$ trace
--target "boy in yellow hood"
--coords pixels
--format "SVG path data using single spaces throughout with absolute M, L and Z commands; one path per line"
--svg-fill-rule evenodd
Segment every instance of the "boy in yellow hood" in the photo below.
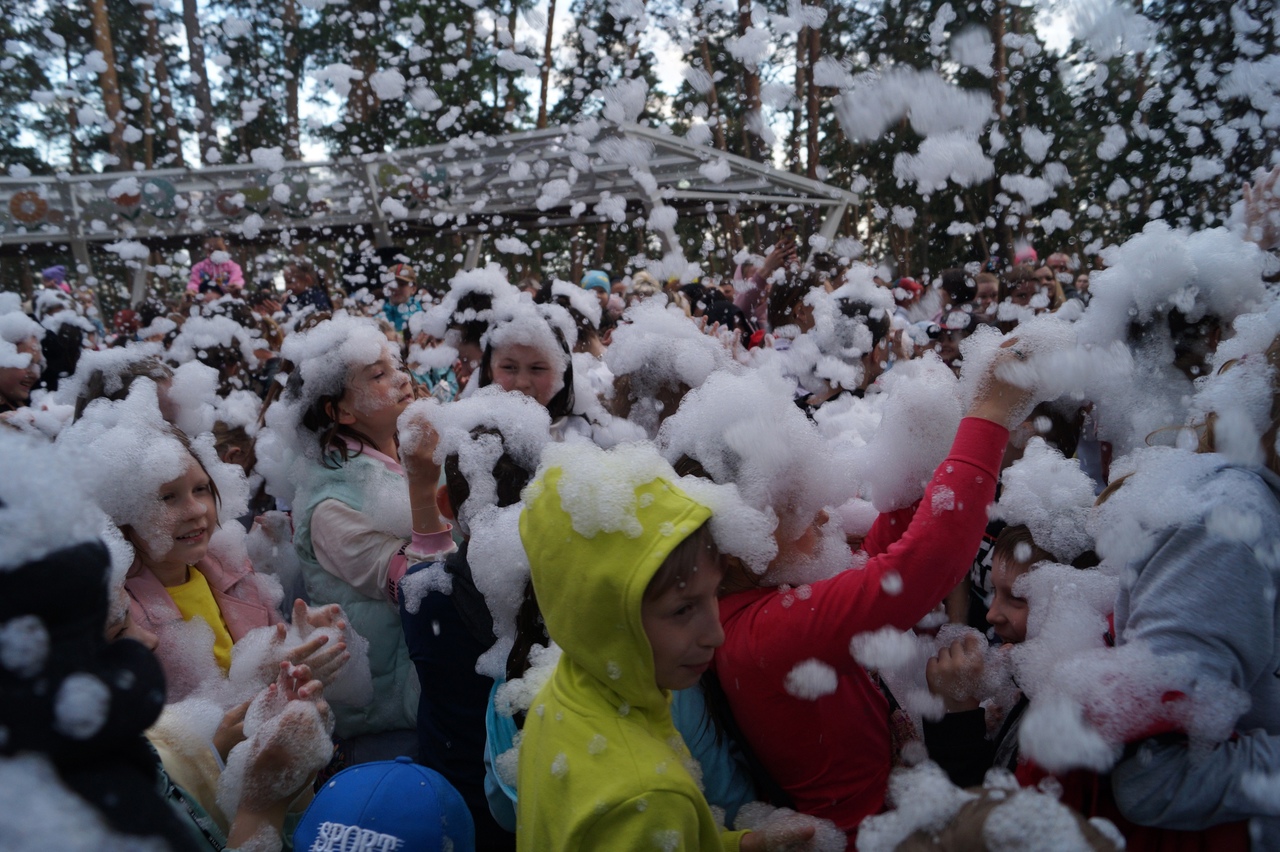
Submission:
M 675 486 L 673 470 L 637 471 L 632 453 L 603 452 L 584 445 L 578 452 L 598 457 L 598 464 L 550 465 L 525 491 L 519 530 L 546 628 L 563 653 L 551 678 L 534 699 L 525 723 L 519 763 L 517 844 L 520 850 L 662 849 L 666 850 L 767 849 L 808 839 L 815 832 L 811 823 L 782 832 L 728 832 L 718 826 L 696 780 L 700 770 L 671 721 L 670 690 L 692 687 L 710 664 L 714 650 L 723 642 L 716 597 L 723 570 L 707 524 L 712 512 Z M 643 482 L 630 492 L 602 483 Z

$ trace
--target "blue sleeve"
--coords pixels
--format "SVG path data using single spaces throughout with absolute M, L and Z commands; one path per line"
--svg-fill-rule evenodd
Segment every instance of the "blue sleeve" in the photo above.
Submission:
M 693 756 L 702 765 L 704 792 L 708 804 L 724 809 L 726 825 L 732 825 L 741 806 L 757 799 L 754 786 L 747 771 L 735 754 L 734 746 L 726 733 L 717 737 L 716 728 L 707 711 L 704 695 L 700 686 L 674 692 L 671 710 L 673 721 Z
M 506 681 L 501 678 L 494 683 L 486 711 L 486 739 L 484 751 L 484 790 L 491 815 L 501 827 L 513 833 L 516 829 L 516 806 L 517 798 L 515 789 L 504 784 L 497 775 L 495 757 L 513 747 L 515 735 L 518 731 L 514 719 L 497 714 L 493 701 L 498 688 Z

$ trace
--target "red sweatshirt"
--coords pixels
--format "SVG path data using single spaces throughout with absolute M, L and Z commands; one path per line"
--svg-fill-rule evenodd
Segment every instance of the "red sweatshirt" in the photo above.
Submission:
M 866 564 L 810 586 L 786 591 L 770 588 L 735 593 L 720 601 L 720 614 L 727 640 L 716 652 L 714 664 L 737 723 L 772 778 L 792 796 L 799 811 L 834 821 L 853 841 L 861 819 L 882 810 L 891 764 L 888 700 L 850 653 L 851 637 L 887 626 L 909 630 L 964 578 L 982 537 L 1009 431 L 979 417 L 963 419 L 948 458 L 937 468 L 920 504 L 879 516 L 862 545 L 869 557 Z M 793 697 L 783 688 L 787 675 L 797 664 L 815 658 L 838 671 L 837 691 L 812 701 Z

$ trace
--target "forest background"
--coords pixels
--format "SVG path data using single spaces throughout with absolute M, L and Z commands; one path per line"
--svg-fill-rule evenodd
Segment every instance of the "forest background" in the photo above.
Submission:
M 1127 3 L 1123 0 L 824 1 L 770 0 L 464 0 L 60 0 L 0 0 L 4 55 L 0 63 L 0 162 L 10 177 L 247 163 L 254 149 L 279 148 L 288 160 L 351 156 L 574 123 L 626 103 L 629 117 L 705 145 L 851 190 L 861 199 L 840 227 L 860 256 L 900 274 L 927 275 L 949 266 L 1010 257 L 1018 244 L 1065 251 L 1087 269 L 1106 245 L 1121 242 L 1155 219 L 1194 229 L 1222 225 L 1246 178 L 1280 159 L 1280 12 L 1272 1 Z M 613 228 L 592 227 L 540 235 L 531 255 L 506 258 L 514 274 L 573 275 L 588 265 L 623 272 L 636 262 L 637 243 Z M 781 225 L 808 237 L 816 223 L 787 210 L 710 231 L 697 217 L 682 217 L 678 227 L 685 253 L 712 273 L 728 274 L 744 250 L 766 250 Z M 5 288 L 20 287 L 57 252 L 34 249 L 0 268 Z M 273 276 L 279 248 L 259 243 L 234 252 L 264 282 Z M 434 248 L 417 252 L 429 278 L 447 280 L 462 256 Z M 929 134 L 931 110 L 947 111 L 964 132 Z

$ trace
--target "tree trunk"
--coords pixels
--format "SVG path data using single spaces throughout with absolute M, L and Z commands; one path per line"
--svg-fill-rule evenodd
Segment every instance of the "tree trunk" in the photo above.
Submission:
M 146 32 L 148 59 L 152 65 L 157 90 L 160 100 L 160 114 L 165 130 L 166 148 L 171 159 L 166 158 L 167 163 L 180 168 L 186 166 L 181 146 L 181 140 L 173 104 L 173 96 L 166 64 L 160 40 L 157 17 L 153 6 L 150 2 L 140 1 L 138 7 L 146 22 Z
M 515 113 L 517 102 L 517 89 L 516 82 L 519 76 L 514 72 L 510 72 L 508 76 L 504 110 L 504 123 L 509 122 Z M 508 46 L 514 53 L 516 45 L 516 36 L 518 12 L 517 5 L 517 0 L 511 0 L 511 7 L 508 19 L 508 33 L 509 41 Z M 496 48 L 501 49 L 500 41 Z
M 297 0 L 284 0 L 282 18 L 284 26 L 286 78 L 285 82 L 286 98 L 286 134 L 288 154 L 290 158 L 301 159 L 300 142 L 299 80 L 302 69 L 297 44 L 299 21 L 297 9 Z
M 571 236 L 569 248 L 570 258 L 570 280 L 576 282 L 581 280 L 583 273 L 583 261 L 581 249 L 581 235 L 578 229 L 575 228 Z
M 210 162 L 209 151 L 216 147 L 216 138 L 213 127 L 213 109 L 204 50 L 198 15 L 198 0 L 182 0 L 184 25 L 186 31 L 192 81 L 195 91 L 198 146 L 202 165 Z
M 74 100 L 67 99 L 68 125 L 69 159 L 72 174 L 78 174 L 81 170 L 79 154 L 79 146 L 76 133 L 79 128 L 78 114 Z M 65 68 L 69 71 L 72 67 L 69 46 L 64 41 L 64 54 Z
M 792 124 L 789 149 L 789 170 L 798 174 L 800 173 L 801 148 L 801 130 L 805 100 L 805 88 L 808 75 L 806 67 L 808 48 L 807 27 L 802 27 L 796 37 L 796 60 L 794 90 L 794 102 L 792 110 Z
M 547 14 L 543 62 L 541 71 L 539 104 L 539 108 L 536 127 L 544 130 L 547 126 L 547 113 L 549 78 L 552 66 L 552 53 L 554 26 L 554 17 L 556 9 L 556 0 L 549 0 L 549 6 Z
M 149 76 L 144 72 L 142 80 L 143 84 L 142 99 L 143 160 L 145 169 L 150 170 L 155 169 L 155 135 L 152 114 L 153 105 L 152 101 L 151 82 Z
M 607 222 L 602 222 L 597 227 L 595 246 L 593 256 L 593 268 L 601 268 L 605 259 L 605 255 L 608 243 L 609 231 L 609 226 Z
M 728 142 L 724 135 L 724 116 L 719 107 L 719 93 L 716 87 L 716 69 L 712 64 L 712 50 L 707 40 L 707 27 L 703 21 L 703 14 L 699 5 L 698 14 L 698 30 L 701 34 L 698 45 L 699 54 L 703 60 L 703 69 L 710 81 L 710 87 L 707 91 L 707 104 L 710 108 L 710 113 L 716 121 L 712 130 L 716 139 L 716 147 L 728 154 Z M 735 212 L 730 212 L 728 216 L 731 238 L 736 247 L 736 251 L 742 251 L 742 230 L 739 218 Z
M 1007 96 L 1007 57 L 1004 43 L 1005 31 L 1004 11 L 1005 7 L 1003 0 L 996 0 L 996 8 L 991 20 L 993 44 L 995 48 L 993 81 L 992 82 L 998 125 L 1004 125 L 1006 118 L 1005 111 Z
M 91 6 L 94 46 L 101 53 L 106 67 L 100 75 L 100 83 L 106 115 L 111 124 L 108 132 L 110 151 L 116 162 L 116 169 L 125 170 L 132 168 L 132 162 L 123 137 L 126 121 L 118 78 L 112 37 L 105 0 L 91 0 Z
M 361 28 L 364 33 L 354 44 L 348 62 L 361 76 L 357 79 L 352 80 L 346 107 L 346 118 L 351 127 L 367 131 L 366 125 L 370 123 L 378 109 L 380 103 L 372 87 L 371 77 L 378 69 L 375 49 L 368 28 Z M 358 13 L 363 12 L 376 16 L 380 13 L 377 3 L 372 0 L 363 0 L 352 10 Z M 366 139 L 366 151 L 373 140 Z
M 742 129 L 743 155 L 753 160 L 761 162 L 765 161 L 765 147 L 758 129 L 762 128 L 763 118 L 761 108 L 761 83 L 758 69 L 744 66 L 742 79 L 744 111 L 742 119 Z M 752 0 L 738 0 L 738 37 L 745 37 L 751 25 Z
M 719 108 L 717 87 L 715 81 L 708 40 L 704 34 L 700 40 L 700 53 L 703 64 L 703 70 L 707 73 L 710 80 L 710 87 L 706 95 L 708 102 L 711 117 L 715 120 L 714 127 L 714 134 L 716 142 L 716 147 L 720 150 L 727 152 L 727 144 L 724 129 L 724 120 Z M 699 23 L 701 29 L 701 17 Z
M 994 60 L 993 89 L 996 111 L 996 126 L 1000 133 L 1008 135 L 1008 89 L 1007 56 L 1004 41 L 1006 30 L 1006 3 L 1002 0 L 996 0 L 994 13 L 991 19 L 992 37 L 995 48 Z M 988 215 L 994 216 L 996 220 L 994 249 L 1000 257 L 1002 265 L 1011 265 L 1014 255 L 1014 233 L 1002 211 L 998 210 L 996 197 L 999 191 L 1000 170 L 998 166 L 988 186 Z
M 821 119 L 818 87 L 815 83 L 812 70 L 821 56 L 821 30 L 817 28 L 809 28 L 809 49 L 807 61 L 807 81 L 806 126 L 807 134 L 806 177 L 817 180 L 817 169 L 820 159 L 819 132 Z

